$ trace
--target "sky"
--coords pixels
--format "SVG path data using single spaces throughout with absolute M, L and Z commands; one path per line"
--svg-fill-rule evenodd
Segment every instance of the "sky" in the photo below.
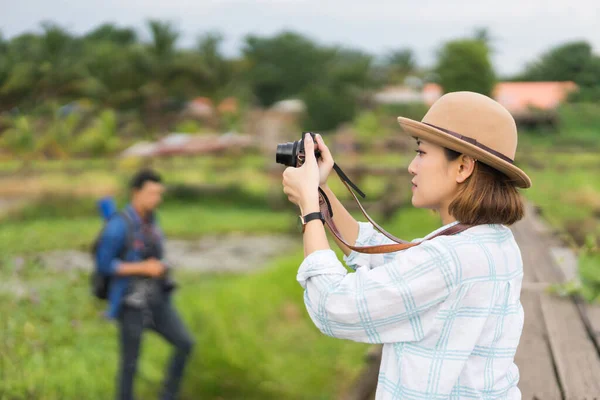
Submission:
M 486 27 L 492 35 L 493 64 L 500 75 L 506 76 L 520 72 L 528 62 L 533 61 L 550 48 L 570 40 L 585 40 L 592 44 L 595 52 L 600 52 L 600 3 L 596 0 L 412 0 L 194 0 L 0 0 L 0 31 L 9 38 L 24 32 L 40 31 L 40 22 L 45 21 L 55 22 L 76 34 L 84 33 L 103 23 L 109 22 L 135 28 L 143 39 L 148 35 L 145 23 L 149 18 L 172 21 L 181 32 L 180 47 L 193 46 L 199 35 L 209 31 L 219 31 L 224 37 L 223 51 L 228 55 L 237 55 L 247 34 L 274 35 L 286 29 L 304 34 L 323 45 L 342 45 L 366 51 L 380 57 L 395 49 L 410 47 L 415 53 L 419 65 L 427 67 L 434 64 L 437 51 L 445 41 L 470 36 L 477 27 Z

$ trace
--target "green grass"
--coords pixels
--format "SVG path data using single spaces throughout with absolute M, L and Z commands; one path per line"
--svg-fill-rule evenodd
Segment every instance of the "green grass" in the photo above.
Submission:
M 332 399 L 349 384 L 360 369 L 366 349 L 365 345 L 329 338 L 319 333 L 307 316 L 302 301 L 302 290 L 295 280 L 296 271 L 302 259 L 300 237 L 298 251 L 275 260 L 265 271 L 242 276 L 177 275 L 182 285 L 174 300 L 197 341 L 197 348 L 187 372 L 182 399 Z M 117 332 L 114 325 L 98 317 L 103 305 L 89 296 L 86 275 L 78 272 L 59 273 L 46 270 L 32 263 L 18 269 L 6 260 L 0 274 L 2 282 L 13 282 L 18 279 L 37 289 L 35 295 L 16 302 L 9 295 L 0 295 L 1 332 L 0 349 L 0 398 L 10 400 L 31 399 L 103 399 L 112 397 L 117 356 Z M 144 343 L 138 382 L 139 395 L 143 398 L 151 397 L 158 388 L 168 354 L 168 346 L 155 336 L 149 334 Z M 386 226 L 390 231 L 409 239 L 424 235 L 439 226 L 438 217 L 422 210 L 408 210 L 397 214 Z M 58 236 L 54 243 L 59 247 L 68 244 L 67 238 Z M 85 225 L 80 225 L 64 221 L 65 226 L 74 229 Z
M 325 337 L 316 330 L 306 314 L 302 301 L 302 291 L 295 280 L 296 270 L 302 259 L 298 235 L 299 250 L 273 261 L 269 268 L 261 272 L 240 276 L 179 274 L 181 287 L 174 300 L 197 340 L 197 348 L 187 372 L 182 399 L 334 399 L 350 382 L 362 366 L 366 346 Z M 98 317 L 103 305 L 92 301 L 88 291 L 87 276 L 77 273 L 58 273 L 42 269 L 28 256 L 28 265 L 19 269 L 7 261 L 0 267 L 0 281 L 10 283 L 20 280 L 37 289 L 36 293 L 15 303 L 13 296 L 0 293 L 0 400 L 43 399 L 103 399 L 112 397 L 117 356 L 117 333 L 114 325 Z M 238 162 L 226 159 L 175 159 L 162 164 L 168 182 L 180 185 L 170 192 L 160 210 L 161 223 L 169 237 L 197 237 L 205 234 L 234 232 L 287 234 L 295 231 L 296 211 L 292 205 L 274 209 L 267 193 L 281 194 L 280 183 L 267 178 L 262 170 L 262 158 L 250 155 Z M 99 161 L 97 170 L 82 173 L 74 180 L 52 171 L 49 188 L 61 187 L 65 191 L 62 195 L 50 196 L 3 220 L 0 226 L 0 252 L 8 261 L 18 254 L 29 254 L 51 249 L 88 248 L 101 225 L 91 196 L 78 199 L 65 197 L 65 193 L 84 184 L 91 173 L 104 185 L 120 187 L 130 165 L 115 173 L 105 170 Z M 543 208 L 544 215 L 556 228 L 567 229 L 574 221 L 578 227 L 594 219 L 600 185 L 589 173 L 599 168 L 596 153 L 550 153 L 532 150 L 524 168 L 531 175 L 534 186 L 524 194 Z M 153 397 L 159 386 L 169 349 L 159 338 L 149 335 L 145 340 L 138 381 L 140 398 Z M 423 236 L 440 226 L 439 218 L 427 210 L 405 209 L 384 223 L 375 212 L 372 216 L 394 235 L 408 240 Z M 592 300 L 599 293 L 596 278 L 600 263 L 597 253 L 583 252 L 580 262 L 580 272 L 591 292 L 587 298 Z M 379 177 L 367 177 L 360 185 L 372 201 L 385 193 L 386 181 Z M 380 161 L 379 165 L 394 165 L 397 156 L 376 157 L 369 155 L 365 160 Z M 333 182 L 336 193 L 347 199 L 344 187 Z M 253 168 L 242 168 L 247 160 Z
M 179 276 L 182 286 L 174 299 L 186 323 L 197 339 L 197 347 L 187 371 L 182 399 L 323 399 L 334 398 L 335 393 L 360 369 L 366 346 L 323 336 L 313 327 L 302 306 L 302 291 L 295 281 L 295 272 L 301 260 L 300 252 L 278 260 L 264 272 L 239 277 Z M 117 331 L 113 324 L 100 318 L 98 314 L 102 306 L 89 297 L 86 277 L 78 274 L 56 274 L 38 270 L 27 277 L 29 284 L 40 287 L 37 300 L 24 299 L 15 304 L 8 298 L 2 298 L 0 312 L 5 316 L 2 320 L 0 399 L 101 399 L 112 398 L 117 360 Z M 169 349 L 159 338 L 150 334 L 145 337 L 137 387 L 140 398 L 151 398 L 158 389 Z
M 586 236 L 591 234 L 600 235 L 598 228 L 600 224 L 600 180 L 596 178 L 600 172 L 600 161 L 597 153 L 574 153 L 570 154 L 560 153 L 549 154 L 542 152 L 531 153 L 529 163 L 523 167 L 531 178 L 533 183 L 531 188 L 523 191 L 524 195 L 536 205 L 542 209 L 543 216 L 554 228 L 565 233 L 570 240 L 582 246 Z
M 201 203 L 197 204 L 168 204 L 160 209 L 159 216 L 163 229 L 168 237 L 190 238 L 204 235 L 236 232 L 253 233 L 283 233 L 295 231 L 296 217 L 293 212 L 285 211 L 274 212 L 266 208 L 261 209 L 222 207 L 216 207 Z M 70 218 L 60 217 L 49 217 L 21 220 L 4 221 L 0 226 L 0 254 L 24 254 L 57 249 L 88 249 L 101 227 L 100 216 L 79 216 Z

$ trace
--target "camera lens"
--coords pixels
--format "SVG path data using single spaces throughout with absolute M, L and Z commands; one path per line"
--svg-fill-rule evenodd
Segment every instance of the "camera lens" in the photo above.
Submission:
M 277 145 L 276 156 L 276 162 L 288 166 L 292 166 L 292 167 L 296 166 L 297 151 L 298 141 L 294 142 L 290 142 L 279 144 Z

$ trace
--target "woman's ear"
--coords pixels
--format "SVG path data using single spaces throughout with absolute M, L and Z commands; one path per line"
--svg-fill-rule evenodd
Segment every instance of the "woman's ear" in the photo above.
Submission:
M 458 169 L 457 173 L 456 178 L 457 183 L 462 183 L 466 181 L 472 174 L 474 170 L 477 160 L 470 156 L 462 154 L 458 160 Z

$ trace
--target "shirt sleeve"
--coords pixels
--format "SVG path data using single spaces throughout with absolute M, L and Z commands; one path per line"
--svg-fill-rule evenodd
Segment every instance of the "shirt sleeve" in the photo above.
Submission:
M 96 254 L 96 259 L 99 271 L 101 273 L 105 275 L 115 275 L 120 265 L 123 260 L 119 259 L 119 254 L 126 241 L 126 229 L 125 222 L 120 218 L 116 217 L 109 220 L 100 237 Z
M 363 267 L 369 269 L 375 268 L 391 261 L 394 259 L 396 253 L 372 254 L 368 254 L 351 251 L 352 252 L 343 258 L 346 264 L 349 267 L 355 270 L 360 267 Z M 396 243 L 376 230 L 371 223 L 362 222 L 358 222 L 359 226 L 359 233 L 355 246 L 370 246 Z M 417 241 L 419 239 L 416 239 L 411 242 Z
M 457 285 L 454 249 L 444 244 L 442 240 L 433 240 L 419 246 L 396 253 L 393 260 L 374 269 L 359 267 L 356 272 L 350 273 L 344 268 L 332 250 L 323 250 L 312 253 L 302 262 L 296 279 L 305 290 L 304 295 L 305 306 L 312 320 L 319 330 L 325 334 L 333 337 L 368 343 L 387 343 L 422 340 L 434 323 L 435 317 L 441 305 Z

